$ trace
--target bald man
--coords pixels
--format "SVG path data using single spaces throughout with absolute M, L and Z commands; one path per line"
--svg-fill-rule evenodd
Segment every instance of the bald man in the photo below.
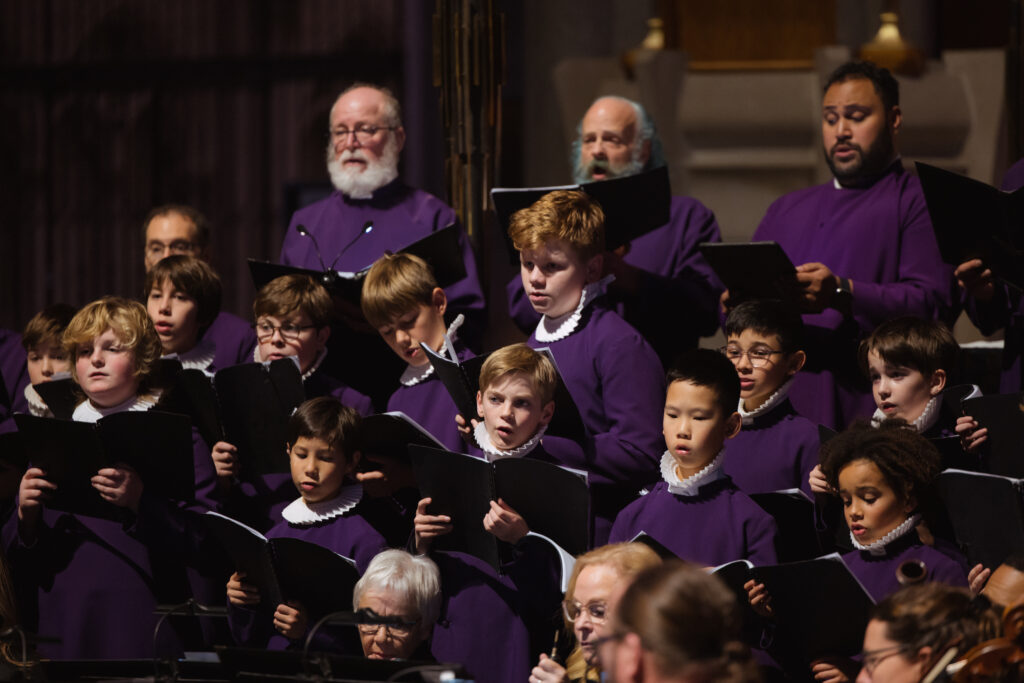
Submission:
M 672 198 L 670 222 L 634 240 L 624 247 L 604 254 L 605 272 L 616 275 L 608 293 L 620 314 L 644 335 L 665 364 L 683 349 L 696 347 L 699 337 L 714 334 L 718 326 L 716 305 L 722 288 L 696 247 L 700 242 L 720 242 L 720 233 L 713 213 L 696 199 L 678 196 Z M 660 142 L 650 117 L 639 103 L 620 97 L 602 97 L 593 103 L 582 118 L 572 149 L 575 182 L 582 183 L 636 174 L 665 164 Z M 522 330 L 532 332 L 540 319 L 525 297 L 520 278 L 516 277 L 507 287 L 510 314 Z

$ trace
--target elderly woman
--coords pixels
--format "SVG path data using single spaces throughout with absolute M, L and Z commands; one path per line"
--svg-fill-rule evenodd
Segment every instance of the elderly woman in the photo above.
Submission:
M 639 543 L 618 543 L 597 548 L 577 558 L 562 607 L 567 630 L 574 633 L 577 645 L 568 658 L 565 669 L 554 660 L 542 654 L 538 663 L 531 672 L 530 683 L 567 683 L 571 681 L 599 680 L 601 672 L 597 654 L 597 644 L 605 633 L 608 616 L 608 604 L 620 583 L 625 583 L 643 569 L 660 564 L 660 557 L 647 546 Z
M 373 659 L 432 659 L 427 646 L 440 610 L 441 600 L 440 574 L 436 563 L 424 556 L 414 556 L 402 550 L 392 549 L 376 555 L 354 588 L 353 601 L 355 610 L 367 609 L 380 616 L 397 617 L 408 623 L 399 625 L 360 625 L 358 628 L 364 656 Z

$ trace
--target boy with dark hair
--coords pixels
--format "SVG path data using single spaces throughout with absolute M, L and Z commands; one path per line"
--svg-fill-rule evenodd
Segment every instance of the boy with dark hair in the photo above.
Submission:
M 24 390 L 24 396 L 32 415 L 47 417 L 53 417 L 52 412 L 32 385 L 54 380 L 60 373 L 69 374 L 73 360 L 65 351 L 62 344 L 62 335 L 77 311 L 74 307 L 67 304 L 57 303 L 47 307 L 38 313 L 28 322 L 22 335 L 22 344 L 28 357 L 26 365 L 29 381 Z
M 721 355 L 706 348 L 684 353 L 668 373 L 668 387 L 663 416 L 663 433 L 667 448 L 661 459 L 662 481 L 625 508 L 616 519 L 610 535 L 610 542 L 629 541 L 643 531 L 683 559 L 712 567 L 738 559 L 748 559 L 756 565 L 774 564 L 776 525 L 773 519 L 736 486 L 722 468 L 724 442 L 739 433 L 742 420 L 735 408 L 739 400 L 740 387 L 734 366 Z
M 748 494 L 800 488 L 810 492 L 808 476 L 817 463 L 817 452 L 820 444 L 817 425 L 796 413 L 787 395 L 794 377 L 807 361 L 803 346 L 803 324 L 799 313 L 779 300 L 757 300 L 743 303 L 730 311 L 725 324 L 726 344 L 721 350 L 735 367 L 740 379 L 740 398 L 737 409 L 742 419 L 742 429 L 727 447 L 728 455 L 723 467 L 739 488 Z

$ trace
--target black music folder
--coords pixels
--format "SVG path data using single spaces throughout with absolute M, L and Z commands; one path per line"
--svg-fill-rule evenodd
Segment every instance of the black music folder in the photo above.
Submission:
M 698 249 L 729 292 L 731 305 L 754 299 L 776 299 L 790 303 L 798 307 L 797 296 L 800 290 L 796 280 L 796 269 L 780 245 L 774 241 L 741 243 L 701 243 Z

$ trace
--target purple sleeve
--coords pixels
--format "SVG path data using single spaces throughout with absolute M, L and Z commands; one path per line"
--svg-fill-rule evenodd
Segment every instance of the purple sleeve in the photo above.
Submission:
M 643 496 L 627 506 L 617 515 L 608 538 L 608 543 L 630 542 L 642 529 L 636 529 L 636 519 L 643 503 Z
M 28 413 L 28 407 L 27 400 L 24 395 L 24 391 L 29 382 L 27 370 L 27 358 L 26 353 L 21 344 L 21 337 L 18 333 L 7 330 L 0 330 L 0 374 L 12 406 L 11 412 Z M 7 416 L 6 408 L 0 405 L 0 419 Z
M 753 515 L 746 525 L 748 548 L 748 555 L 745 559 L 749 560 L 756 566 L 772 565 L 777 564 L 777 558 L 775 546 L 777 531 L 776 522 L 768 515 L 757 509 L 757 514 Z

